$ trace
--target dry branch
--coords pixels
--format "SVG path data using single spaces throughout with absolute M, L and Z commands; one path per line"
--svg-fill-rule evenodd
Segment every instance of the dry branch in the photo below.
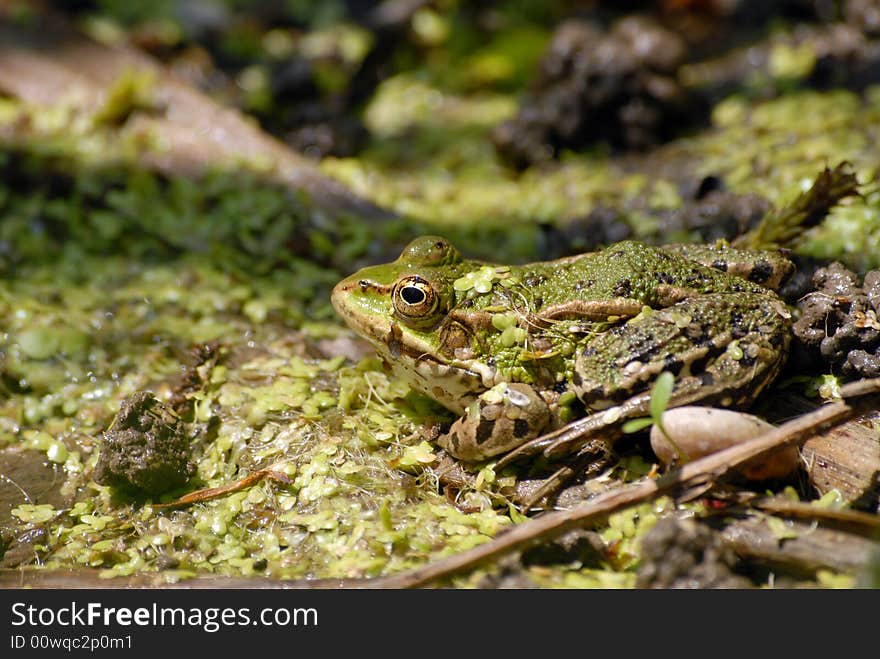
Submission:
M 822 569 L 848 573 L 856 573 L 864 569 L 880 556 L 877 552 L 877 542 L 867 538 L 833 529 L 814 527 L 811 523 L 792 522 L 788 528 L 792 535 L 781 541 L 777 534 L 765 520 L 754 518 L 734 521 L 720 530 L 721 542 L 736 553 L 740 559 L 755 561 L 772 569 L 777 567 L 784 572 L 810 574 Z

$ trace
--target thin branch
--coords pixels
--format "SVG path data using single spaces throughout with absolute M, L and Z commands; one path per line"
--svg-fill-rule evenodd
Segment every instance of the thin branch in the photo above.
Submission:
M 818 507 L 809 503 L 804 502 L 787 500 L 781 497 L 771 497 L 758 499 L 750 503 L 750 508 L 769 512 L 779 516 L 808 521 L 815 521 L 845 527 L 852 532 L 874 537 L 880 532 L 880 515 L 856 510 Z
M 173 501 L 165 503 L 152 503 L 152 507 L 157 509 L 174 508 L 208 501 L 225 495 L 243 490 L 252 486 L 267 478 L 284 485 L 291 485 L 293 481 L 286 475 L 280 472 L 269 469 L 261 469 L 231 483 L 216 487 L 202 489 L 188 493 Z

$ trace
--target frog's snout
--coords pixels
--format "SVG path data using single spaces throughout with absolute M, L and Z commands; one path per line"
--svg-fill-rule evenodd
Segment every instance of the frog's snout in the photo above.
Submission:
M 346 323 L 350 328 L 363 337 L 375 342 L 382 340 L 387 330 L 387 324 L 381 321 L 390 314 L 383 307 L 382 301 L 383 295 L 383 287 L 372 280 L 355 274 L 339 282 L 333 289 L 331 293 L 331 303 L 336 312 Z
M 331 293 L 331 304 L 338 315 L 345 319 L 348 317 L 345 311 L 345 299 L 350 288 L 349 281 L 348 279 L 341 281 L 335 285 Z

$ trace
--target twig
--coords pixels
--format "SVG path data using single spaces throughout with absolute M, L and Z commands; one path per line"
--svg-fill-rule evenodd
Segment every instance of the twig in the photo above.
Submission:
M 690 462 L 654 480 L 646 480 L 596 497 L 568 510 L 547 513 L 512 528 L 489 542 L 425 566 L 378 581 L 374 587 L 415 588 L 468 571 L 510 552 L 523 549 L 540 541 L 559 536 L 572 529 L 601 520 L 616 512 L 659 496 L 717 481 L 748 461 L 782 447 L 799 443 L 820 431 L 843 422 L 880 403 L 880 378 L 856 381 L 841 387 L 841 399 L 788 422 L 754 439 Z
M 823 508 L 804 502 L 786 500 L 780 497 L 769 497 L 756 500 L 750 503 L 750 507 L 775 514 L 781 516 L 845 527 L 854 532 L 869 536 L 876 536 L 880 530 L 880 515 L 848 509 Z
M 263 469 L 251 473 L 243 478 L 222 486 L 201 489 L 186 494 L 173 501 L 165 503 L 153 503 L 151 507 L 160 509 L 173 508 L 207 501 L 251 487 L 266 478 L 285 485 L 290 485 L 293 481 L 283 473 L 269 469 Z

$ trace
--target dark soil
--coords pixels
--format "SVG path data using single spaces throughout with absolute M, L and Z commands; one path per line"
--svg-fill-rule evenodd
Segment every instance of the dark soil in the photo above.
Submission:
M 723 547 L 717 534 L 707 526 L 694 520 L 680 520 L 666 518 L 660 520 L 644 537 L 642 543 L 642 558 L 637 575 L 637 588 L 667 588 L 690 589 L 717 588 L 748 588 L 754 586 L 748 579 L 735 573 L 732 568 L 736 563 L 736 557 Z
M 799 354 L 801 365 L 806 360 L 849 379 L 879 377 L 880 373 L 880 325 L 877 318 L 880 307 L 880 270 L 869 271 L 861 282 L 858 276 L 836 262 L 815 272 L 813 279 L 815 290 L 800 300 L 797 305 L 802 315 L 793 326 L 797 342 L 795 347 Z
M 164 404 L 147 392 L 139 392 L 122 401 L 119 413 L 110 428 L 105 432 L 100 455 L 93 476 L 95 482 L 116 487 L 122 490 L 152 494 L 159 494 L 185 484 L 194 473 L 196 467 L 190 460 L 190 440 L 180 419 Z
M 676 81 L 675 72 L 685 53 L 685 43 L 680 37 L 645 17 L 633 16 L 617 21 L 606 34 L 600 26 L 581 20 L 567 21 L 558 28 L 542 61 L 537 82 L 515 118 L 499 126 L 492 136 L 500 157 L 517 169 L 557 157 L 563 149 L 581 149 L 600 140 L 625 149 L 647 149 L 668 139 L 679 130 L 705 117 L 706 107 Z

